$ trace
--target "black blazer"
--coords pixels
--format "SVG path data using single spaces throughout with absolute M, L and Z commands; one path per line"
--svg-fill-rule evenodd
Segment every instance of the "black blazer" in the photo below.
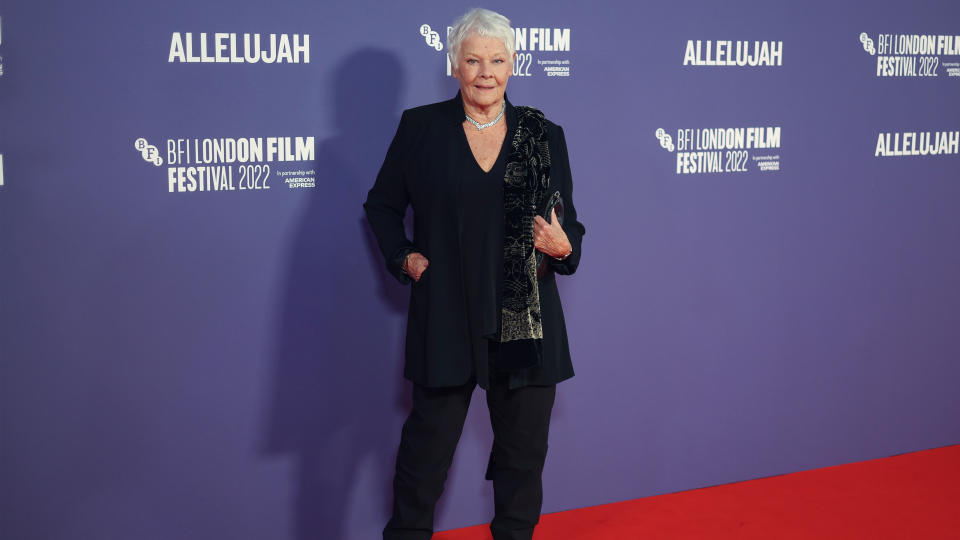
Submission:
M 459 234 L 463 204 L 469 204 L 458 196 L 463 167 L 476 164 L 463 163 L 463 145 L 467 144 L 463 130 L 464 110 L 459 92 L 453 99 L 404 111 L 398 128 L 373 187 L 368 194 L 364 209 L 391 273 L 404 284 L 413 282 L 401 269 L 404 256 L 411 251 L 420 252 L 429 259 L 430 265 L 419 281 L 412 284 L 406 339 L 404 376 L 417 384 L 430 387 L 456 386 L 467 383 L 471 374 L 471 352 L 464 291 L 460 272 L 461 248 Z M 564 229 L 574 251 L 563 262 L 551 258 L 550 270 L 539 282 L 543 334 L 542 365 L 527 372 L 524 377 L 526 384 L 553 384 L 574 376 L 564 319 L 554 274 L 572 274 L 579 264 L 584 226 L 578 221 L 572 195 L 572 181 L 563 129 L 547 120 L 551 159 L 551 178 L 547 193 L 560 190 L 564 203 Z M 406 236 L 403 220 L 408 204 L 413 208 L 414 237 L 412 242 Z M 516 124 L 515 110 L 507 99 L 505 115 L 510 136 Z

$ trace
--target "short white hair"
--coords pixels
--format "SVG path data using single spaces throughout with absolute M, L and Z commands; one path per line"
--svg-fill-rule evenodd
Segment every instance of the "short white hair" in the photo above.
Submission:
M 515 51 L 516 38 L 514 30 L 510 25 L 510 21 L 504 16 L 496 12 L 481 8 L 474 8 L 457 19 L 453 24 L 447 36 L 448 55 L 454 69 L 458 69 L 458 60 L 462 42 L 473 33 L 480 36 L 497 38 L 503 41 L 509 57 L 508 61 L 512 62 Z

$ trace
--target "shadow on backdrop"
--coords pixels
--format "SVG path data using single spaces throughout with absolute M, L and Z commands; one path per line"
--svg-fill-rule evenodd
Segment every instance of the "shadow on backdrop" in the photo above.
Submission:
M 296 540 L 348 539 L 351 532 L 347 523 L 350 495 L 363 468 L 371 464 L 379 498 L 366 501 L 386 516 L 391 502 L 390 486 L 401 421 L 396 418 L 409 409 L 409 392 L 402 378 L 402 326 L 393 339 L 389 331 L 406 312 L 408 290 L 388 274 L 363 215 L 362 204 L 378 170 L 399 121 L 398 101 L 405 80 L 399 58 L 387 51 L 367 47 L 346 56 L 336 68 L 331 81 L 336 134 L 320 143 L 315 164 L 316 185 L 291 241 L 290 256 L 277 333 L 276 354 L 263 452 L 268 456 L 293 458 L 295 470 L 294 524 Z

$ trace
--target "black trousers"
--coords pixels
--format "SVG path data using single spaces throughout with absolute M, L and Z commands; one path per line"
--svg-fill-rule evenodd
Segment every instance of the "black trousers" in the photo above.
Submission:
M 509 390 L 503 377 L 491 377 L 491 387 L 485 394 L 495 437 L 486 478 L 493 481 L 495 514 L 490 526 L 494 540 L 531 540 L 542 506 L 542 472 L 547 450 L 548 428 L 557 386 L 530 386 Z M 441 494 L 463 426 L 476 382 L 472 381 L 463 386 L 446 388 L 427 388 L 414 384 L 412 411 L 403 426 L 395 473 L 393 514 L 383 533 L 384 540 L 429 540 L 433 534 L 434 508 Z

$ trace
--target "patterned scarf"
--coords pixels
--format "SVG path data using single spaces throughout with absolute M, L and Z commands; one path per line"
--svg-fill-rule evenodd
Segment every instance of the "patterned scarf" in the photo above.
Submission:
M 528 368 L 541 364 L 541 341 L 543 337 L 533 234 L 533 223 L 550 180 L 550 155 L 544 115 L 539 110 L 528 107 L 516 106 L 517 126 L 511 145 L 504 181 L 504 278 L 501 296 L 501 317 L 500 348 L 497 363 L 498 369 L 507 371 Z

